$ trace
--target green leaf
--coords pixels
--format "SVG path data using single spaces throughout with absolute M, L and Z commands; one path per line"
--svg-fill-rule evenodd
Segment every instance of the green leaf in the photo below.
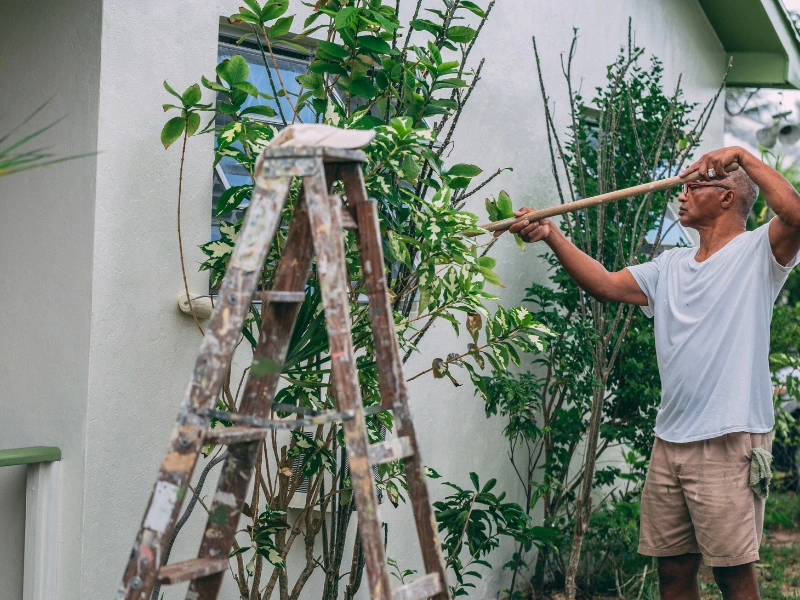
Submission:
M 317 19 L 326 13 L 320 12 L 313 12 L 304 22 L 304 28 L 307 28 L 314 23 Z M 346 9 L 341 9 L 344 10 Z
M 247 5 L 255 15 L 260 15 L 262 8 L 258 3 L 256 0 L 244 0 L 245 4 L 247 4 Z
M 235 114 L 239 107 L 238 106 L 223 102 L 218 104 L 217 109 L 220 113 L 231 115 Z
M 324 62 L 320 60 L 316 60 L 309 65 L 309 70 L 313 73 L 319 74 L 324 73 L 329 73 L 337 75 L 346 76 L 348 75 L 347 70 L 341 65 L 337 63 Z
M 336 12 L 336 16 L 334 18 L 334 25 L 337 30 L 341 30 L 353 25 L 357 19 L 358 15 L 358 9 L 354 7 L 348 7 L 340 9 Z M 306 26 L 308 26 L 308 21 L 306 21 Z
M 467 26 L 453 26 L 448 28 L 446 35 L 447 39 L 457 43 L 469 43 L 476 36 L 476 30 Z
M 375 82 L 377 86 L 380 90 L 384 90 L 388 88 L 391 83 L 389 78 L 385 71 L 381 70 L 376 72 L 375 77 Z
M 289 33 L 294 18 L 294 14 L 289 16 L 279 18 L 275 23 L 269 30 L 269 37 L 274 38 L 283 36 Z
M 419 31 L 426 31 L 434 35 L 438 35 L 442 28 L 442 26 L 425 19 L 416 19 L 411 21 L 410 25 L 412 29 Z
M 261 20 L 265 22 L 282 16 L 289 8 L 289 0 L 271 0 L 265 4 L 260 16 Z
M 380 54 L 387 54 L 391 52 L 391 47 L 387 42 L 380 38 L 375 36 L 360 36 L 356 38 L 357 48 L 364 49 Z
M 265 105 L 254 105 L 256 106 L 251 106 L 244 109 L 240 112 L 240 115 L 255 114 L 264 116 L 269 117 L 276 117 L 276 111 L 272 107 Z
M 239 55 L 235 55 L 229 59 L 224 60 L 217 65 L 216 72 L 219 77 L 230 85 L 241 82 L 246 81 L 249 74 L 249 67 L 243 57 Z
M 182 117 L 175 117 L 166 122 L 162 130 L 160 138 L 162 143 L 166 149 L 180 137 L 184 130 L 186 123 L 185 119 Z
M 232 88 L 236 90 L 242 91 L 255 98 L 258 98 L 259 92 L 255 85 L 247 81 L 242 81 L 232 85 Z
M 499 214 L 496 203 L 496 200 L 492 198 L 487 198 L 485 201 L 485 206 L 488 214 L 491 221 L 497 221 L 499 218 Z
M 411 154 L 407 154 L 404 158 L 402 164 L 402 169 L 403 179 L 404 179 L 410 182 L 415 182 L 421 171 L 421 167 L 418 161 Z
M 194 84 L 186 89 L 181 97 L 182 101 L 185 106 L 192 106 L 198 103 L 201 99 L 202 93 L 198 84 Z
M 249 195 L 252 191 L 252 186 L 248 185 L 246 186 L 234 186 L 227 189 L 221 194 L 217 201 L 214 215 L 218 217 L 238 208 L 241 204 Z
M 203 86 L 209 89 L 220 92 L 227 93 L 229 90 L 223 86 L 215 82 L 210 81 L 204 76 L 201 77 L 201 82 Z
M 431 41 L 428 42 L 428 47 L 431 57 L 435 63 L 437 67 L 442 64 L 442 57 L 441 52 L 437 46 Z
M 485 17 L 485 13 L 483 9 L 481 9 L 478 5 L 473 2 L 466 0 L 462 0 L 459 6 L 465 8 L 481 18 Z
M 369 99 L 373 98 L 377 94 L 377 90 L 368 77 L 357 77 L 352 80 L 349 88 L 351 93 L 357 96 Z
M 450 177 L 474 177 L 481 173 L 482 169 L 474 165 L 462 163 L 454 165 L 447 171 L 446 175 Z
M 470 472 L 469 476 L 471 480 L 476 491 L 478 491 L 480 488 L 478 475 L 474 472 Z
M 471 182 L 471 178 L 463 177 L 456 177 L 451 179 L 447 182 L 450 188 L 455 189 L 462 189 L 468 187 Z
M 261 25 L 261 21 L 259 17 L 243 7 L 240 6 L 239 13 L 232 15 L 229 19 L 230 23 L 243 22 L 251 23 L 255 25 Z
M 166 79 L 163 83 L 164 88 L 171 94 L 176 97 L 182 101 L 182 99 L 181 95 L 176 92 L 167 82 Z
M 349 52 L 343 47 L 335 43 L 319 40 L 317 43 L 318 50 L 322 50 L 327 55 L 334 58 L 343 59 L 349 57 Z
M 187 132 L 188 136 L 192 136 L 196 132 L 199 127 L 201 121 L 199 113 L 193 112 L 189 112 L 187 116 Z
M 512 202 L 508 193 L 503 190 L 502 189 L 498 196 L 497 203 L 498 215 L 500 219 L 505 219 L 514 217 L 514 211 Z
M 434 91 L 441 89 L 452 88 L 459 88 L 470 87 L 470 84 L 463 80 L 458 78 L 449 78 L 445 79 L 438 79 L 431 88 Z

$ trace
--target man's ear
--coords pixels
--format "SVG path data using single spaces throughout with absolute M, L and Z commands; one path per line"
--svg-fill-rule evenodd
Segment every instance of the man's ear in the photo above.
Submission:
M 725 210 L 730 209 L 735 207 L 736 198 L 736 194 L 734 190 L 726 190 L 726 191 L 721 201 L 721 205 Z

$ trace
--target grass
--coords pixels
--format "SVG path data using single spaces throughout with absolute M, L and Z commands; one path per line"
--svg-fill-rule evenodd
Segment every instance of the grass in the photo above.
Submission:
M 756 564 L 762 600 L 773 600 L 786 598 L 800 600 L 800 496 L 792 492 L 780 493 L 773 492 L 768 499 L 765 514 L 764 533 L 760 550 L 760 559 Z M 659 599 L 657 582 L 650 567 L 644 589 L 638 583 L 622 597 L 628 600 L 655 600 Z M 716 600 L 723 598 L 714 580 L 711 568 L 702 565 L 700 573 L 701 600 Z M 595 600 L 613 600 L 621 597 L 611 590 L 578 596 Z M 566 596 L 561 592 L 545 592 L 542 597 L 551 600 L 564 600 Z M 642 564 L 651 562 L 643 557 Z

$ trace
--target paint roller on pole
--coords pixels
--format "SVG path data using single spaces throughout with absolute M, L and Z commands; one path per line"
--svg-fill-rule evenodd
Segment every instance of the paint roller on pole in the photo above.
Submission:
M 473 237 L 487 233 L 506 230 L 514 224 L 523 221 L 533 222 L 558 215 L 599 205 L 670 188 L 699 180 L 700 174 L 696 172 L 684 177 L 676 176 L 602 194 L 568 203 L 530 212 L 518 217 L 514 217 L 484 224 L 479 226 L 483 231 L 474 231 L 463 234 L 469 237 Z M 739 169 L 738 163 L 734 162 L 725 167 L 726 174 Z

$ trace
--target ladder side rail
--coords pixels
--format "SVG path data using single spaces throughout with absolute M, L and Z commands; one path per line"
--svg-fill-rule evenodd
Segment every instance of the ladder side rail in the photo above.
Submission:
M 261 447 L 261 440 L 230 445 L 219 479 L 198 555 L 201 558 L 227 557 L 233 544 L 241 513 L 242 505 L 246 496 Z M 285 249 L 275 272 L 273 289 L 304 292 L 312 259 L 312 241 L 307 209 L 301 190 L 290 226 Z M 268 303 L 265 310 L 257 347 L 254 354 L 254 361 L 270 361 L 281 366 L 286 358 L 301 303 Z M 267 418 L 280 380 L 280 371 L 254 376 L 252 368 L 243 392 L 238 414 Z M 187 591 L 187 600 L 216 600 L 225 572 L 192 581 Z
M 407 438 L 412 451 L 404 460 L 410 499 L 420 542 L 424 566 L 427 573 L 438 573 L 443 583 L 441 592 L 432 597 L 436 600 L 445 600 L 449 598 L 445 565 L 438 537 L 437 528 L 430 502 L 427 480 L 421 459 L 418 442 L 409 410 L 406 383 L 403 373 L 392 308 L 387 287 L 381 236 L 376 203 L 367 197 L 362 172 L 359 165 L 349 165 L 341 166 L 341 173 L 349 203 L 357 209 L 359 252 L 366 281 L 379 377 L 379 386 L 384 408 L 390 402 L 394 413 L 398 436 Z
M 342 228 L 339 202 L 328 195 L 321 159 L 316 174 L 305 177 L 304 182 L 317 262 L 317 272 L 323 299 L 329 337 L 332 379 L 338 410 L 354 410 L 355 417 L 344 422 L 343 427 L 354 495 L 359 518 L 359 527 L 365 559 L 371 598 L 375 600 L 391 600 L 391 585 L 382 540 L 376 491 L 367 451 L 367 438 L 350 325 L 350 314 Z
M 278 225 L 291 181 L 291 174 L 274 178 L 258 177 L 245 223 L 238 239 L 219 294 L 219 301 L 203 341 L 193 374 L 179 410 L 178 418 L 171 435 L 166 456 L 161 467 L 116 597 L 127 600 L 149 600 L 163 553 L 175 524 L 202 442 L 202 436 L 208 421 L 195 413 L 199 410 L 209 408 L 218 396 L 255 290 L 259 273 Z

